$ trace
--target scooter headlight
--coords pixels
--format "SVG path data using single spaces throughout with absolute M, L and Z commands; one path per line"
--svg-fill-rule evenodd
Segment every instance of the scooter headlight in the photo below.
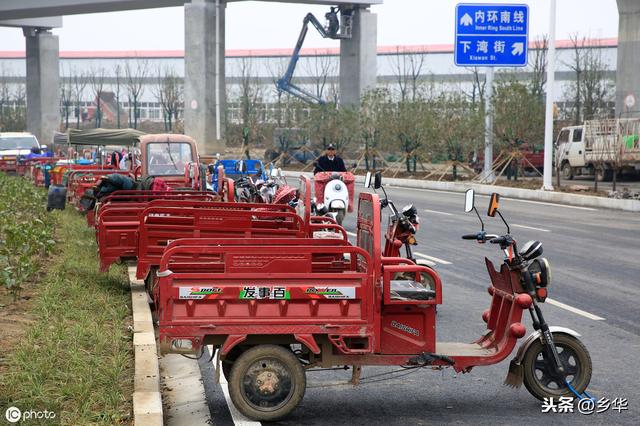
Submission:
M 537 301 L 544 302 L 547 296 L 547 288 L 551 282 L 551 270 L 549 262 L 546 258 L 535 258 L 528 267 L 528 271 L 535 286 L 536 290 Z
M 334 190 L 336 191 L 340 191 L 342 189 L 342 185 L 340 183 L 336 183 L 334 186 Z

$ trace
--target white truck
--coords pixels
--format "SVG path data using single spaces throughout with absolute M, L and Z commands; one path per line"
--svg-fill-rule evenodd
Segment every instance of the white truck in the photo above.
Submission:
M 607 181 L 612 179 L 614 173 L 621 173 L 627 171 L 640 171 L 640 119 L 605 119 L 587 121 L 582 125 L 562 128 L 556 142 L 556 162 L 564 179 L 572 179 L 576 176 L 587 175 L 594 175 L 598 181 Z

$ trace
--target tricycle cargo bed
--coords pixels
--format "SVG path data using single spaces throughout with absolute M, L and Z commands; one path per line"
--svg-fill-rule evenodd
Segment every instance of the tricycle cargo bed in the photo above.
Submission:
M 96 214 L 100 214 L 101 210 L 108 206 L 115 205 L 120 206 L 125 204 L 125 207 L 131 207 L 132 203 L 144 203 L 155 200 L 186 200 L 193 201 L 197 200 L 204 201 L 217 201 L 220 197 L 210 192 L 182 191 L 163 191 L 125 190 L 118 190 L 102 198 L 96 205 L 94 209 L 87 214 L 87 222 L 90 227 L 95 226 L 95 220 Z
M 166 351 L 170 350 L 174 338 L 186 337 L 193 342 L 194 335 L 201 343 L 206 335 L 287 334 L 294 325 L 297 334 L 332 334 L 339 330 L 338 340 L 351 336 L 363 343 L 357 348 L 350 348 L 342 343 L 345 353 L 368 352 L 373 349 L 373 289 L 369 255 L 362 248 L 344 245 L 330 246 L 324 241 L 318 245 L 312 240 L 305 240 L 302 245 L 277 245 L 275 250 L 265 251 L 265 245 L 238 245 L 206 246 L 206 254 L 218 256 L 218 261 L 211 264 L 211 271 L 179 272 L 167 269 L 174 257 L 194 256 L 202 251 L 202 246 L 188 246 L 178 245 L 168 249 L 162 258 L 160 269 L 158 314 L 161 343 Z M 340 258 L 341 267 L 323 271 L 328 254 Z
M 97 220 L 97 237 L 101 271 L 106 271 L 112 263 L 120 259 L 129 258 L 134 258 L 138 256 L 138 234 L 141 220 L 148 220 L 143 217 L 147 208 L 166 207 L 171 209 L 167 212 L 154 213 L 170 215 L 173 211 L 175 217 L 185 217 L 178 212 L 206 211 L 234 208 L 236 212 L 243 211 L 249 211 L 259 205 L 243 203 L 228 203 L 212 201 L 203 201 L 199 194 L 194 200 L 187 198 L 178 200 L 166 199 L 157 199 L 141 203 L 110 203 L 101 207 Z M 265 211 L 273 210 L 277 213 L 285 211 L 290 215 L 295 215 L 294 210 L 287 206 L 260 205 Z M 195 230 L 190 233 L 181 235 L 185 237 L 193 237 Z M 163 220 L 155 218 L 149 222 L 155 222 Z M 214 194 L 208 194 L 207 197 L 218 197 Z M 167 239 L 175 239 L 180 237 L 176 235 Z M 183 226 L 176 228 L 184 230 Z M 165 223 L 171 224 L 171 220 Z
M 140 218 L 137 278 L 142 279 L 146 277 L 151 266 L 158 265 L 166 247 L 171 241 L 183 238 L 241 238 L 258 237 L 281 238 L 292 237 L 301 238 L 306 235 L 302 219 L 288 206 L 264 204 L 259 204 L 261 210 L 250 210 L 257 205 L 246 203 L 211 203 L 211 208 L 148 207 Z
M 158 197 L 152 200 L 143 202 L 111 202 L 98 206 L 98 210 L 96 222 L 96 236 L 100 261 L 100 271 L 106 271 L 113 262 L 123 258 L 135 258 L 137 254 L 137 234 L 142 212 L 149 206 L 175 205 L 190 206 L 194 203 L 213 203 L 218 197 L 214 194 L 194 193 L 193 197 L 183 197 L 177 200 Z
M 166 247 L 163 253 L 170 252 L 170 256 L 165 261 L 163 274 L 170 273 L 198 272 L 205 273 L 219 273 L 223 271 L 221 253 L 210 251 L 210 247 L 227 246 L 290 246 L 294 245 L 301 246 L 305 245 L 322 246 L 348 246 L 350 242 L 340 239 L 285 238 L 185 238 L 170 242 Z M 329 253 L 324 255 L 314 254 L 314 272 L 324 272 L 335 271 L 340 272 L 344 269 L 346 260 L 342 254 Z M 161 259 L 157 265 L 151 265 L 151 273 L 148 278 L 147 287 L 154 302 L 158 302 L 157 286 L 158 278 L 157 269 L 160 265 Z M 176 251 L 171 250 L 177 247 L 181 248 Z

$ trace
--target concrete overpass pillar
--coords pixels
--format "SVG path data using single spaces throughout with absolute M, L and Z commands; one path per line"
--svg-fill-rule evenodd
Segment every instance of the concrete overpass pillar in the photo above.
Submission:
M 194 0 L 189 4 L 184 4 L 185 16 L 185 71 L 184 94 L 184 114 L 185 134 L 195 138 L 200 154 L 213 154 L 224 151 L 225 85 L 225 12 L 226 2 L 220 1 L 219 7 L 219 15 L 216 20 L 217 9 L 215 0 Z M 219 116 L 220 139 L 217 138 L 217 128 L 216 105 L 219 101 L 220 118 Z M 216 51 L 220 62 L 218 71 L 216 61 Z M 218 22 L 218 31 L 215 30 Z
M 27 113 L 26 117 L 27 129 L 35 135 L 41 144 L 51 145 L 53 139 L 54 131 L 58 131 L 60 124 L 60 116 L 59 53 L 59 45 L 58 36 L 51 34 L 49 29 L 23 28 L 26 41 L 26 93 Z
M 377 73 L 376 67 L 377 63 L 377 15 L 363 7 L 355 7 L 353 12 L 352 39 L 342 39 L 340 45 L 340 101 L 342 105 L 356 106 L 360 104 L 360 98 L 367 90 L 375 88 Z
M 617 56 L 616 87 L 616 116 L 625 117 L 636 117 L 640 116 L 640 71 L 640 25 L 640 0 L 617 0 L 619 15 L 619 26 Z M 635 105 L 630 108 L 625 105 L 625 99 L 631 100 L 635 100 Z

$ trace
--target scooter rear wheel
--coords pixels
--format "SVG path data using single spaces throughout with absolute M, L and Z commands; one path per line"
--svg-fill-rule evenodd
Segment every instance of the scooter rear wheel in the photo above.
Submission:
M 557 376 L 552 360 L 547 357 L 545 345 L 538 338 L 528 349 L 523 359 L 524 377 L 524 385 L 533 396 L 540 400 L 547 398 L 556 398 L 574 395 L 564 383 L 564 379 Z M 587 387 L 590 381 L 592 373 L 592 362 L 588 350 L 580 340 L 573 336 L 565 333 L 553 333 L 553 338 L 560 359 L 566 372 L 566 379 L 577 392 L 582 393 Z

